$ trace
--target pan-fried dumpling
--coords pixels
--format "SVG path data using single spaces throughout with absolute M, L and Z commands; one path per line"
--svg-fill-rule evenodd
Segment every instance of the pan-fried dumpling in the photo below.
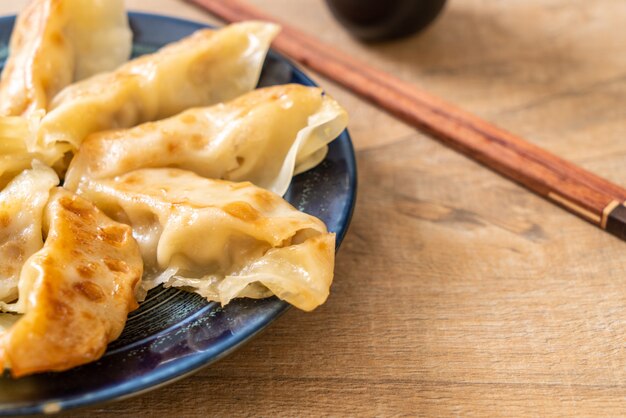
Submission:
M 35 164 L 32 169 L 24 171 L 11 181 L 0 194 L 0 302 L 8 303 L 14 301 L 18 295 L 18 281 L 21 269 L 27 258 L 43 247 L 42 222 L 44 208 L 48 200 L 51 189 L 59 184 L 59 180 L 54 170 L 40 164 Z
M 129 28 L 123 0 L 33 0 L 17 19 L 10 43 L 10 54 L 0 82 L 0 116 L 17 116 L 40 110 L 47 110 L 51 100 L 59 91 L 74 81 L 83 79 L 99 72 L 112 70 L 127 60 L 130 54 L 132 36 Z
M 60 171 L 65 171 L 60 169 L 60 165 L 63 161 L 64 154 L 69 149 L 63 144 L 54 144 L 45 150 L 32 151 L 37 149 L 35 143 L 37 126 L 40 119 L 36 113 L 27 117 L 16 116 L 4 117 L 0 116 L 0 190 L 4 188 L 12 179 L 23 171 L 31 167 L 35 160 L 50 166 L 59 166 Z
M 148 277 L 143 286 L 148 289 L 160 284 L 190 289 L 211 300 L 226 304 L 235 297 L 263 298 L 273 294 L 303 310 L 312 310 L 326 300 L 333 277 L 335 238 L 320 220 L 297 210 L 278 195 L 257 187 L 248 182 L 237 183 L 202 178 L 193 173 L 178 169 L 141 169 L 112 179 L 104 180 L 91 180 L 84 183 L 81 193 L 114 219 L 130 224 L 141 249 Z
M 137 307 L 135 291 L 142 274 L 142 264 L 139 249 L 128 226 L 112 221 L 89 202 L 61 188 L 53 189 L 44 217 L 44 231 L 48 231 L 44 247 L 26 261 L 21 273 L 19 288 L 19 303 L 24 305 L 24 315 L 2 314 L 2 322 L 9 323 L 0 340 L 0 366 L 10 369 L 14 377 L 45 371 L 61 371 L 98 359 L 104 352 L 108 343 L 118 337 L 124 326 L 129 312 Z
M 66 142 L 77 148 L 90 133 L 109 129 L 126 128 L 145 122 L 172 116 L 190 107 L 210 105 L 231 99 L 253 89 L 257 84 L 263 62 L 270 43 L 279 30 L 275 24 L 259 22 L 245 22 L 227 26 L 220 30 L 201 30 L 178 42 L 169 45 L 153 54 L 140 57 L 127 63 L 113 72 L 100 74 L 66 88 L 57 95 L 52 103 L 50 112 L 43 118 L 38 141 L 44 146 L 56 142 Z
M 285 193 L 293 176 L 318 164 L 326 155 L 328 143 L 338 136 L 347 126 L 347 114 L 337 102 L 317 88 L 293 84 L 255 90 L 229 102 L 206 108 L 191 109 L 169 119 L 145 124 L 130 129 L 95 133 L 88 137 L 75 156 L 66 177 L 65 187 L 76 189 L 81 178 L 109 178 L 140 168 L 157 167 L 176 167 L 190 170 L 204 177 L 240 181 L 248 181 L 281 195 Z

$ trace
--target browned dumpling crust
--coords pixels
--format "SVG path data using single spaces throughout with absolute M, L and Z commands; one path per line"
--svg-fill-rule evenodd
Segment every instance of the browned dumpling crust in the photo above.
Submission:
M 125 324 L 128 313 L 138 307 L 134 293 L 142 275 L 143 267 L 138 246 L 132 236 L 130 227 L 113 221 L 86 200 L 59 187 L 53 191 L 44 215 L 47 237 L 43 248 L 27 261 L 21 273 L 20 298 L 25 298 L 25 313 L 1 338 L 0 365 L 10 369 L 14 377 L 45 371 L 60 371 L 93 361 L 102 356 L 108 343 L 119 336 Z

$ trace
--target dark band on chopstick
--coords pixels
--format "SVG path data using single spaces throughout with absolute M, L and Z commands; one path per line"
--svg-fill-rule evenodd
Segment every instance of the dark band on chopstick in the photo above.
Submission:
M 626 207 L 624 204 L 620 204 L 614 207 L 608 215 L 605 229 L 612 234 L 626 241 Z

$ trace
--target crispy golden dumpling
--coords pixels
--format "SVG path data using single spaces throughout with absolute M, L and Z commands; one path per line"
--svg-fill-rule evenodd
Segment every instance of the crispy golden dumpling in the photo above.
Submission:
M 62 89 L 74 81 L 83 79 L 99 72 L 112 70 L 129 58 L 131 47 L 131 34 L 128 24 L 123 0 L 33 0 L 17 19 L 10 43 L 10 54 L 0 82 L 0 115 L 7 116 L 23 115 L 40 110 L 47 110 L 51 100 Z
M 63 162 L 63 157 L 68 149 L 62 144 L 54 144 L 46 150 L 38 149 L 35 145 L 37 128 L 40 118 L 36 115 L 32 115 L 27 117 L 16 116 L 4 117 L 0 116 L 0 190 L 6 186 L 12 179 L 23 171 L 31 167 L 34 161 L 38 161 L 49 166 L 54 166 L 62 171 L 59 163 Z
M 229 102 L 206 108 L 191 109 L 169 119 L 144 124 L 132 129 L 93 133 L 81 146 L 73 160 L 66 178 L 65 186 L 73 190 L 77 188 L 81 178 L 110 178 L 139 168 L 160 167 L 176 167 L 190 170 L 204 177 L 237 181 L 248 181 L 281 195 L 285 193 L 293 176 L 318 164 L 326 155 L 328 143 L 337 137 L 347 126 L 347 114 L 337 102 L 317 88 L 293 84 L 255 90 Z
M 59 180 L 54 170 L 40 164 L 36 164 L 32 169 L 24 171 L 11 181 L 0 193 L 0 302 L 5 305 L 16 300 L 18 295 L 18 281 L 21 269 L 27 258 L 43 247 L 42 222 L 44 208 L 48 200 L 51 189 L 59 184 Z
M 148 277 L 143 286 L 148 289 L 160 284 L 190 289 L 209 299 L 225 304 L 235 297 L 266 297 L 273 294 L 303 310 L 312 310 L 326 300 L 333 277 L 335 238 L 320 220 L 297 210 L 279 196 L 246 182 L 238 183 L 202 178 L 193 173 L 178 169 L 142 169 L 108 180 L 91 180 L 84 183 L 80 192 L 114 219 L 130 224 L 142 251 Z
M 142 264 L 139 249 L 128 226 L 114 222 L 89 202 L 61 188 L 52 191 L 44 217 L 44 229 L 48 235 L 42 249 L 30 257 L 22 269 L 19 287 L 19 303 L 24 305 L 24 316 L 4 314 L 3 322 L 8 322 L 6 316 L 11 316 L 15 323 L 5 330 L 0 340 L 0 365 L 11 370 L 14 377 L 45 371 L 60 371 L 96 360 L 103 354 L 108 343 L 118 337 L 124 327 L 128 313 L 137 307 L 135 291 L 142 274 Z
M 43 148 L 54 142 L 66 142 L 77 148 L 89 134 L 107 129 L 128 128 L 144 122 L 160 119 L 174 115 L 190 107 L 210 105 L 231 99 L 253 89 L 257 83 L 263 62 L 270 43 L 279 30 L 275 24 L 259 22 L 245 22 L 227 26 L 220 30 L 201 30 L 178 42 L 169 45 L 153 54 L 140 57 L 127 63 L 113 72 L 100 74 L 66 88 L 56 96 L 52 103 L 50 112 L 44 117 L 39 134 L 39 143 Z

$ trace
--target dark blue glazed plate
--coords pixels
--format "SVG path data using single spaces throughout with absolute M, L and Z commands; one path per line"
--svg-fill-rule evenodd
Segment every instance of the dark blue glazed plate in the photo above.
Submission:
M 174 289 L 157 288 L 152 291 L 139 309 L 131 314 L 122 336 L 110 346 L 103 358 L 96 362 L 61 373 L 42 374 L 16 380 L 6 376 L 0 377 L 0 415 L 48 413 L 131 396 L 176 380 L 218 360 L 236 349 L 261 331 L 288 309 L 287 304 L 275 298 L 260 300 L 243 299 L 232 302 L 223 309 L 215 303 L 208 303 L 199 296 Z M 356 184 L 356 171 L 353 148 L 347 130 L 331 144 L 327 158 L 317 167 L 294 178 L 285 198 L 298 208 L 322 219 L 331 231 L 337 232 L 337 247 L 346 233 L 355 202 Z M 130 12 L 130 21 L 134 34 L 134 56 L 151 52 L 164 45 L 188 35 L 206 25 L 168 17 Z M 311 79 L 280 55 L 271 51 L 264 65 L 260 86 L 290 83 L 316 85 Z M 0 21 L 0 59 L 3 64 L 7 54 L 7 47 L 15 17 L 2 17 Z

